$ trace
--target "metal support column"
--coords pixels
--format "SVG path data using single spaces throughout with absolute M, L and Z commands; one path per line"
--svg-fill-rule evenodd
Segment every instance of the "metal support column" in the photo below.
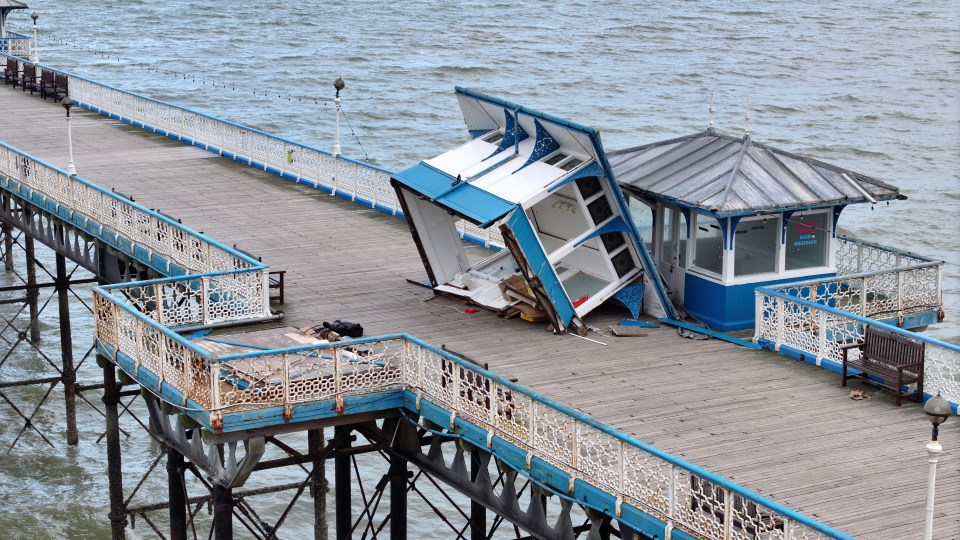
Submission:
M 67 445 L 78 445 L 78 433 L 76 419 L 76 372 L 73 361 L 73 350 L 69 303 L 69 291 L 70 283 L 66 268 L 66 258 L 58 253 L 56 257 L 56 275 L 55 286 L 58 296 L 60 335 L 62 359 L 62 382 L 64 389 L 65 410 L 67 427 L 66 431 Z
M 4 265 L 6 270 L 10 271 L 14 270 L 14 265 L 13 250 L 14 244 L 13 231 L 13 227 L 7 223 L 3 223 L 2 228 L 4 248 Z
M 334 459 L 335 475 L 335 491 L 336 535 L 337 540 L 348 540 L 352 539 L 351 482 L 351 455 L 341 451 Z M 336 426 L 334 436 L 339 438 L 344 432 L 351 429 L 347 426 Z M 344 450 L 350 447 L 352 436 L 346 439 L 339 450 Z
M 221 486 L 217 483 L 213 483 L 213 490 L 214 518 L 214 538 L 217 540 L 232 540 L 233 536 L 232 519 L 233 507 L 232 490 Z
M 470 527 L 471 531 L 470 536 L 472 540 L 486 540 L 487 536 L 486 529 L 486 508 L 480 503 L 475 500 L 471 499 Z M 471 468 L 470 477 L 471 481 L 475 482 L 480 472 L 480 468 L 484 466 L 475 450 L 471 454 Z
M 170 519 L 170 540 L 186 540 L 187 534 L 186 488 L 184 475 L 185 465 L 183 456 L 174 448 L 168 446 L 166 450 L 168 455 L 167 462 L 169 507 Z
M 390 486 L 390 540 L 407 540 L 407 535 L 407 464 L 406 460 L 395 454 L 391 454 L 389 470 Z
M 328 489 L 325 473 L 325 461 L 322 457 L 318 457 L 324 448 L 324 434 L 322 429 L 312 429 L 307 432 L 309 454 L 313 456 L 313 480 L 310 490 L 314 503 L 314 532 L 315 540 L 329 540 L 329 528 L 326 516 L 327 503 L 326 496 Z
M 39 310 L 38 302 L 39 294 L 39 290 L 37 285 L 35 251 L 34 240 L 28 235 L 24 235 L 25 239 L 25 252 L 27 272 L 27 285 L 26 296 L 29 307 L 30 325 L 30 339 L 32 344 L 37 345 L 40 341 Z
M 106 359 L 98 357 L 98 362 L 103 369 L 104 395 L 102 399 L 105 406 L 108 474 L 110 502 L 110 511 L 108 515 L 111 522 L 112 539 L 121 540 L 125 538 L 126 517 L 123 490 L 118 405 L 120 401 L 120 388 L 116 380 L 115 366 Z

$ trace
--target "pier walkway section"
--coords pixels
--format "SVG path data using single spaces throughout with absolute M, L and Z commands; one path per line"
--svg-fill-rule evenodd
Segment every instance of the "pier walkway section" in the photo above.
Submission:
M 157 135 L 87 112 L 73 111 L 75 162 L 81 175 L 184 222 L 192 228 L 258 256 L 273 269 L 286 271 L 285 325 L 304 327 L 338 319 L 362 322 L 368 335 L 407 332 L 490 366 L 491 370 L 625 433 L 722 476 L 837 529 L 861 538 L 917 537 L 922 528 L 926 490 L 926 444 L 929 427 L 915 403 L 895 407 L 890 396 L 881 393 L 868 400 L 852 401 L 835 374 L 765 351 L 755 351 L 717 340 L 682 339 L 670 328 L 651 329 L 646 337 L 620 338 L 590 334 L 591 341 L 574 336 L 554 336 L 541 325 L 499 319 L 490 312 L 465 313 L 462 306 L 406 281 L 424 279 L 422 265 L 406 225 L 397 219 Z M 64 164 L 68 161 L 63 108 L 8 88 L 0 93 L 0 139 L 51 163 Z M 944 447 L 937 487 L 940 498 L 934 528 L 940 538 L 960 537 L 960 507 L 952 503 L 960 492 L 960 468 L 948 465 L 960 442 L 960 424 L 948 421 L 940 432 Z M 627 315 L 626 310 L 606 306 L 586 319 L 588 325 L 602 329 Z M 486 251 L 473 247 L 470 254 L 481 258 Z

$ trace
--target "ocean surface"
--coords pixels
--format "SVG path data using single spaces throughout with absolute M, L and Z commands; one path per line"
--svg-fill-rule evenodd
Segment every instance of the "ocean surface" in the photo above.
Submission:
M 599 129 L 607 151 L 699 132 L 712 120 L 718 130 L 736 135 L 748 127 L 755 140 L 842 166 L 901 187 L 908 200 L 847 208 L 839 227 L 856 236 L 947 261 L 943 282 L 947 320 L 927 333 L 960 344 L 960 65 L 960 3 L 945 1 L 876 1 L 714 2 L 670 1 L 643 4 L 626 0 L 529 2 L 327 1 L 312 0 L 251 2 L 108 0 L 33 0 L 29 10 L 12 14 L 8 24 L 24 31 L 30 26 L 28 11 L 39 12 L 41 62 L 110 84 L 329 150 L 334 144 L 333 80 L 344 79 L 341 142 L 343 153 L 396 171 L 455 146 L 468 137 L 453 92 L 454 85 L 472 88 Z M 0 536 L 19 538 L 59 537 L 108 538 L 104 446 L 94 443 L 103 422 L 90 406 L 81 406 L 81 446 L 65 450 L 58 392 L 35 420 L 58 448 L 53 450 L 30 431 L 5 455 L 21 424 L 8 406 L 0 406 Z M 124 448 L 124 463 L 131 476 L 147 470 L 158 450 L 132 428 Z M 46 361 L 19 348 L 3 368 L 5 381 L 39 368 Z M 421 538 L 453 538 L 428 511 L 410 535 Z M 33 388 L 7 392 L 28 413 L 44 391 Z M 137 500 L 151 501 L 150 490 L 164 490 L 161 474 L 144 485 Z M 56 349 L 56 310 L 51 308 L 45 344 Z M 96 383 L 99 373 L 89 360 L 80 377 Z M 303 537 L 308 528 L 284 528 L 281 537 Z M 75 327 L 93 332 L 76 305 Z M 155 536 L 140 520 L 133 536 Z M 75 338 L 81 357 L 89 342 Z M 15 283 L 0 271 L 3 286 Z

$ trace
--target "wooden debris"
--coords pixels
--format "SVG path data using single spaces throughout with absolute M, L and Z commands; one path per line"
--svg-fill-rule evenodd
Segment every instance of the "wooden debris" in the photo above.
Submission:
M 609 327 L 610 332 L 619 337 L 646 337 L 648 334 L 639 330 L 644 327 L 636 326 L 614 325 Z

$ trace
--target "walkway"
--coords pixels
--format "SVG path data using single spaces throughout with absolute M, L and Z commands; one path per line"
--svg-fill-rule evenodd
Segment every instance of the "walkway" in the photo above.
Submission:
M 853 401 L 839 384 L 839 376 L 765 351 L 752 351 L 717 340 L 701 341 L 682 339 L 671 328 L 652 329 L 647 337 L 619 338 L 590 334 L 605 346 L 574 336 L 554 336 L 541 325 L 501 320 L 491 313 L 465 314 L 462 306 L 405 281 L 425 279 L 423 268 L 405 222 L 210 154 L 90 113 L 74 110 L 75 161 L 81 177 L 136 198 L 138 202 L 172 216 L 218 240 L 262 257 L 272 268 L 286 270 L 285 324 L 301 327 L 339 319 L 362 322 L 367 336 L 403 331 L 489 365 L 493 371 L 612 426 L 840 530 L 865 539 L 920 537 L 923 524 L 927 466 L 924 448 L 930 429 L 915 403 L 896 408 L 888 394 L 878 394 L 865 401 Z M 7 88 L 0 90 L 0 140 L 63 167 L 67 160 L 63 108 Z M 960 447 L 960 422 L 955 420 L 944 425 L 935 530 L 938 538 L 960 538 L 960 474 L 955 449 Z M 605 306 L 586 319 L 589 325 L 602 329 L 627 315 L 626 310 Z M 483 250 L 472 247 L 472 256 L 483 257 Z

